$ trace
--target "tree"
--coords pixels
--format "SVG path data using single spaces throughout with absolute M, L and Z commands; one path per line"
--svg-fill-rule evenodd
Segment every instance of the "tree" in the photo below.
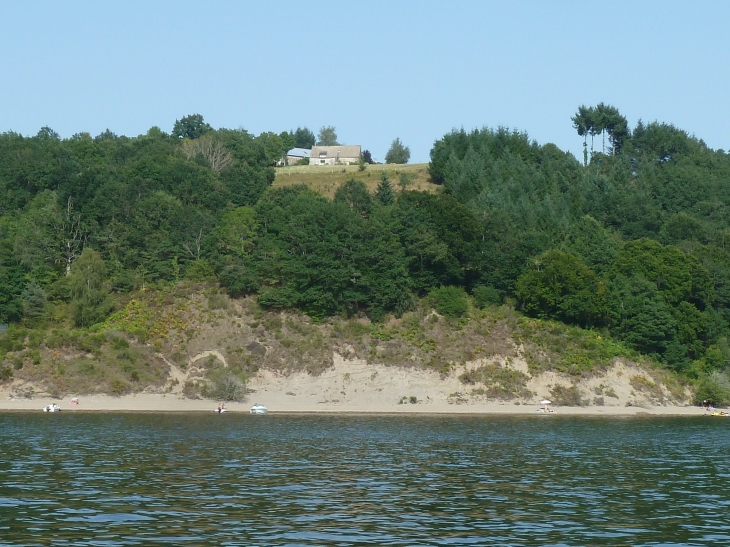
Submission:
M 399 138 L 396 138 L 392 143 L 386 155 L 385 160 L 386 163 L 407 164 L 410 158 L 410 151 L 409 147 L 403 145 Z
M 259 227 L 256 219 L 255 212 L 252 207 L 239 207 L 224 214 L 214 233 L 215 240 L 219 248 L 225 253 L 241 258 L 247 256 L 255 245 L 257 232 Z
M 47 305 L 47 301 L 45 293 L 36 280 L 32 279 L 22 294 L 23 319 L 31 324 L 42 317 Z
M 363 160 L 367 163 L 369 164 L 373 164 L 374 162 L 372 158 L 371 152 L 368 150 L 364 150 L 361 155 Z
M 99 253 L 87 247 L 72 267 L 69 282 L 72 316 L 76 325 L 80 327 L 88 327 L 100 321 L 108 314 L 112 307 L 109 288 L 106 283 L 106 266 L 103 259 Z
M 340 144 L 337 140 L 337 135 L 334 126 L 322 126 L 320 129 L 318 134 L 317 145 L 322 146 L 336 146 Z
M 539 318 L 552 318 L 571 323 L 576 323 L 583 326 L 592 325 L 600 321 L 602 311 L 600 294 L 601 286 L 595 273 L 586 266 L 580 258 L 558 250 L 549 250 L 531 261 L 526 272 L 519 278 L 516 288 L 517 297 L 526 313 Z
M 376 198 L 381 204 L 386 206 L 390 205 L 394 203 L 395 199 L 394 193 L 388 175 L 386 171 L 381 171 L 381 179 L 378 185 L 376 193 Z
M 175 121 L 172 131 L 172 136 L 179 139 L 195 139 L 199 138 L 207 132 L 212 131 L 212 127 L 208 124 L 204 122 L 203 116 L 199 114 L 192 114 Z
M 366 185 L 362 182 L 352 178 L 342 184 L 336 191 L 334 197 L 334 201 L 347 203 L 351 209 L 359 213 L 364 217 L 368 216 L 372 208 L 372 197 L 368 191 Z
M 408 187 L 412 184 L 412 180 L 410 174 L 402 171 L 399 175 L 399 179 L 398 184 L 402 192 L 405 192 Z
M 595 113 L 593 108 L 589 108 L 584 105 L 578 107 L 578 111 L 575 116 L 571 117 L 573 123 L 573 127 L 577 130 L 578 135 L 584 137 L 584 149 L 583 153 L 584 159 L 584 166 L 587 165 L 588 154 L 587 149 L 587 137 L 592 131 L 595 121 Z
M 295 142 L 294 146 L 299 148 L 310 149 L 314 146 L 316 142 L 316 138 L 313 132 L 307 128 L 298 127 L 293 133 Z
M 674 339 L 676 326 L 670 307 L 657 289 L 655 284 L 640 275 L 623 276 L 619 274 L 608 282 L 608 295 L 607 302 L 609 326 L 612 334 L 624 340 L 639 351 L 659 356 L 663 354 Z
M 221 172 L 233 163 L 233 156 L 212 134 L 208 134 L 199 138 L 190 140 L 185 140 L 182 145 L 183 153 L 189 158 L 194 158 L 199 155 L 203 156 L 213 170 L 217 172 Z

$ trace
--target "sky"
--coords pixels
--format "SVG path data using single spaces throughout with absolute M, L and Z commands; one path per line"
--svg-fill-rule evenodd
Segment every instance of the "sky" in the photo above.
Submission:
M 243 128 L 254 134 L 308 127 L 316 134 L 321 126 L 334 126 L 341 144 L 359 144 L 381 160 L 396 137 L 411 149 L 411 163 L 428 162 L 432 144 L 454 128 L 506 127 L 526 132 L 540 144 L 551 142 L 582 159 L 582 140 L 573 129 L 571 119 L 579 105 L 613 104 L 634 127 L 638 120 L 668 122 L 702 139 L 712 148 L 730 149 L 730 31 L 730 1 L 639 1 L 418 1 L 398 0 L 357 2 L 283 1 L 68 1 L 0 0 L 0 132 L 13 131 L 29 136 L 48 125 L 65 138 L 84 131 L 96 135 L 108 129 L 120 135 L 137 136 L 156 126 L 169 133 L 177 119 L 199 112 L 212 127 Z

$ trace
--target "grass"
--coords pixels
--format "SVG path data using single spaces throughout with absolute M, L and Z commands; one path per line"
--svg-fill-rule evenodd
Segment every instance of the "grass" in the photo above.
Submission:
M 617 358 L 638 361 L 652 380 L 633 387 L 640 392 L 652 392 L 652 383 L 665 386 L 673 398 L 683 400 L 685 386 L 672 374 L 602 333 L 522 316 L 509 304 L 479 309 L 470 302 L 465 316 L 455 320 L 433 313 L 427 301 L 420 301 L 412 311 L 374 323 L 364 317 L 332 317 L 317 322 L 295 311 L 281 312 L 262 309 L 253 297 L 232 299 L 212 285 L 184 284 L 135 292 L 120 300 L 121 308 L 96 327 L 84 331 L 56 324 L 34 329 L 13 325 L 0 339 L 0 383 L 17 378 L 56 393 L 129 393 L 166 386 L 168 370 L 159 353 L 188 372 L 189 359 L 214 347 L 223 354 L 229 366 L 224 369 L 215 363 L 194 362 L 202 371 L 186 391 L 192 394 L 239 396 L 247 378 L 263 367 L 284 374 L 301 370 L 316 376 L 331 367 L 334 352 L 346 357 L 364 359 L 371 363 L 427 369 L 446 375 L 462 364 L 484 359 L 460 379 L 476 394 L 498 399 L 528 397 L 525 374 L 497 365 L 485 365 L 491 360 L 526 359 L 531 375 L 552 371 L 567 373 L 577 380 L 588 378 L 608 368 Z M 607 385 L 594 394 L 605 399 L 617 396 Z M 576 398 L 569 392 L 553 395 L 568 401 Z
M 331 199 L 340 185 L 352 177 L 365 183 L 371 193 L 375 193 L 383 171 L 387 172 L 395 192 L 401 191 L 398 184 L 401 173 L 407 173 L 411 180 L 408 190 L 415 190 L 431 192 L 435 192 L 441 187 L 432 182 L 428 170 L 428 164 L 406 164 L 402 165 L 390 164 L 367 165 L 366 171 L 360 172 L 357 165 L 321 166 L 290 166 L 276 168 L 276 177 L 272 187 L 282 187 L 303 184 L 315 191 Z

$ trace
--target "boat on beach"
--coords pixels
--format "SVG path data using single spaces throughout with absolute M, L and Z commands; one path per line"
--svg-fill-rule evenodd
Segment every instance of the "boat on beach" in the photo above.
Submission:
M 256 403 L 251 407 L 250 412 L 252 414 L 266 414 L 268 413 L 268 409 L 263 405 L 258 403 Z
M 60 406 L 56 404 L 50 404 L 46 406 L 43 409 L 44 412 L 60 412 L 61 410 Z

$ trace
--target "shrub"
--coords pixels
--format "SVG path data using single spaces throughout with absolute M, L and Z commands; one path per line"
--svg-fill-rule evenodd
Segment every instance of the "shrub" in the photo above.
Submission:
M 205 259 L 197 259 L 190 263 L 186 271 L 185 277 L 194 282 L 203 282 L 210 281 L 215 279 L 215 273 L 210 263 Z
M 127 349 L 130 345 L 128 341 L 124 338 L 116 336 L 110 336 L 109 341 L 113 349 L 118 350 Z
M 109 382 L 109 393 L 115 396 L 119 396 L 127 394 L 130 390 L 130 385 L 125 381 L 121 379 L 115 378 Z
M 473 393 L 484 395 L 491 399 L 507 400 L 517 397 L 529 397 L 533 394 L 526 386 L 529 377 L 522 372 L 501 366 L 497 364 L 487 364 L 475 369 L 465 371 L 459 378 L 462 383 L 472 385 L 479 383 L 483 384 L 486 388 L 479 388 Z
M 702 376 L 696 381 L 695 390 L 694 403 L 698 405 L 705 401 L 709 401 L 717 405 L 723 406 L 730 403 L 730 379 L 727 374 L 715 371 L 707 375 Z
M 13 373 L 12 369 L 6 366 L 2 366 L 1 368 L 0 366 L 0 382 L 4 382 L 12 378 L 13 377 Z
M 460 317 L 465 314 L 468 308 L 467 294 L 462 287 L 447 286 L 434 289 L 430 292 L 428 297 L 429 301 L 436 311 L 442 315 L 452 318 Z
M 224 401 L 234 401 L 241 402 L 245 400 L 247 393 L 246 385 L 244 381 L 231 372 L 226 371 L 221 374 L 214 377 L 206 390 L 206 394 L 211 398 Z
M 225 310 L 230 310 L 230 305 L 228 301 L 225 297 L 221 295 L 216 293 L 208 296 L 208 306 L 210 310 L 216 310 L 220 309 Z
M 483 309 L 490 305 L 500 305 L 503 300 L 502 292 L 491 286 L 481 286 L 481 285 L 474 288 L 472 292 L 472 296 L 474 303 L 478 308 Z
M 563 406 L 583 406 L 583 400 L 579 389 L 575 385 L 568 387 L 556 385 L 551 389 L 551 396 L 553 403 Z

